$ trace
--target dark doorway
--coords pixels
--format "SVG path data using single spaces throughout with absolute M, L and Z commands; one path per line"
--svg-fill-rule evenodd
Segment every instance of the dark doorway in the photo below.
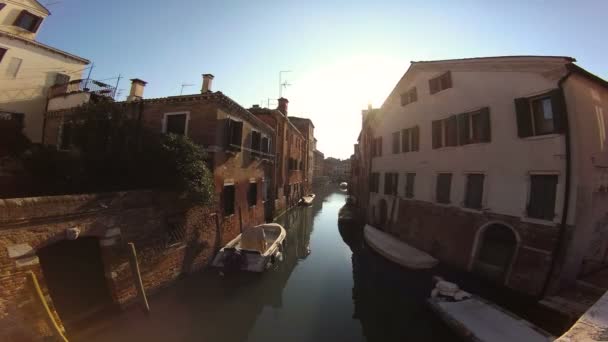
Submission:
M 493 280 L 503 282 L 506 276 L 513 259 L 517 246 L 517 239 L 513 230 L 506 226 L 501 224 L 492 224 L 484 229 L 479 238 L 479 245 L 474 265 L 474 271 L 479 274 Z
M 98 238 L 84 237 L 73 240 L 63 240 L 43 248 L 38 251 L 42 271 L 54 305 L 64 323 L 69 324 L 96 312 L 111 305 L 112 301 L 106 282 Z

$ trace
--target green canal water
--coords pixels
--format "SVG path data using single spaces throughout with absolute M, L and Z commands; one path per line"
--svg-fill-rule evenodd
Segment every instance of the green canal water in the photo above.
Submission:
M 425 305 L 430 278 L 426 275 L 408 274 L 403 268 L 391 263 L 370 251 L 362 241 L 360 231 L 354 227 L 338 227 L 338 211 L 344 205 L 346 194 L 337 190 L 318 194 L 313 206 L 296 208 L 277 219 L 288 230 L 284 260 L 263 274 L 234 273 L 223 276 L 216 270 L 210 269 L 182 280 L 175 285 L 149 297 L 152 314 L 146 315 L 136 308 L 88 323 L 71 334 L 71 341 L 306 341 L 453 341 L 458 339 Z

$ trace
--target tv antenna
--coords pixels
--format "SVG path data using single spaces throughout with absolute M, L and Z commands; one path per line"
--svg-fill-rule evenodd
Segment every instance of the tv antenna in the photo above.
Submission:
M 181 85 L 180 96 L 184 93 L 183 92 L 184 88 L 187 87 L 194 86 L 194 84 L 190 84 L 184 83 Z
M 283 88 L 287 88 L 285 87 L 292 85 L 287 82 L 288 81 L 283 82 L 282 79 L 282 75 L 285 73 L 289 73 L 293 71 L 289 70 L 284 70 L 279 72 L 279 98 L 283 97 L 282 96 L 282 94 Z

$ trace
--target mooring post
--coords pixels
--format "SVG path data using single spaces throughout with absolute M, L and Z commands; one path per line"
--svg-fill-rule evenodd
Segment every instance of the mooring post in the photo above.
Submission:
M 45 319 L 51 328 L 55 336 L 59 341 L 68 342 L 68 340 L 65 336 L 59 324 L 55 319 L 55 317 L 51 311 L 46 301 L 36 277 L 33 271 L 27 271 L 28 276 L 32 285 L 36 298 L 38 302 L 41 306 L 44 312 Z
M 239 211 L 239 215 L 240 229 L 241 234 L 243 232 L 243 228 L 242 213 L 240 205 L 238 209 Z
M 140 272 L 139 265 L 137 259 L 137 255 L 134 243 L 130 242 L 128 243 L 129 249 L 129 259 L 132 273 L 135 278 L 135 284 L 138 294 L 139 299 L 146 314 L 150 312 L 150 310 L 142 280 Z

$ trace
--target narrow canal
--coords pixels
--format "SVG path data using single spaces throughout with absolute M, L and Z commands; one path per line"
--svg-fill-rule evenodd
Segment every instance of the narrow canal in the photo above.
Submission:
M 363 243 L 359 232 L 353 227 L 337 227 L 338 212 L 345 202 L 345 193 L 336 190 L 318 194 L 313 206 L 297 208 L 279 218 L 278 222 L 284 225 L 288 232 L 284 260 L 263 274 L 229 274 L 223 277 L 214 268 L 189 277 L 149 298 L 152 312 L 148 317 L 136 308 L 92 323 L 73 333 L 72 341 L 360 341 L 452 341 L 457 339 L 425 306 L 424 297 L 429 295 L 409 288 L 419 282 L 400 268 L 368 250 Z

